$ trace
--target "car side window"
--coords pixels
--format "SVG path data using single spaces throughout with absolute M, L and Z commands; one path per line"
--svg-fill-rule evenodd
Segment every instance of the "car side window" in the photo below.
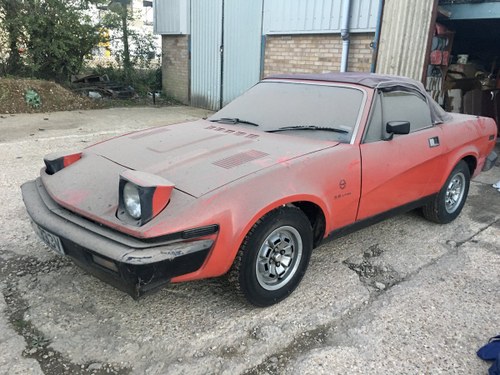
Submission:
M 410 122 L 410 133 L 432 126 L 431 116 L 429 107 L 426 101 L 420 96 L 409 92 L 399 91 L 392 91 L 388 92 L 384 92 L 382 100 L 382 108 L 384 124 L 391 121 L 406 121 Z
M 401 91 L 396 91 L 384 92 L 378 91 L 375 101 L 367 131 L 363 142 L 367 143 L 386 139 L 389 135 L 385 130 L 385 124 L 392 121 L 406 121 L 410 122 L 410 133 L 432 126 L 432 121 L 429 107 L 426 101 L 420 96 L 411 92 Z

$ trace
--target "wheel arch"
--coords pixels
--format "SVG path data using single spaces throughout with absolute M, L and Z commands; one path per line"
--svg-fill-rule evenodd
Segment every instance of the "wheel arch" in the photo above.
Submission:
M 477 158 L 473 155 L 467 155 L 460 160 L 462 160 L 466 163 L 469 169 L 470 175 L 471 177 L 475 175 L 474 174 L 476 170 L 478 162 L 477 163 Z
M 310 223 L 313 230 L 313 248 L 317 247 L 321 242 L 324 236 L 326 228 L 326 218 L 324 212 L 320 206 L 310 201 L 299 201 L 295 202 L 291 202 L 290 204 L 300 209 L 307 217 Z
M 470 174 L 471 179 L 478 174 L 478 166 L 479 152 L 474 148 L 470 146 L 464 149 L 458 150 L 445 156 L 446 164 L 446 173 L 443 173 L 440 183 L 440 187 L 444 184 L 449 175 L 456 166 L 462 161 L 464 161 L 468 167 Z
M 313 248 L 318 246 L 323 239 L 327 225 L 328 225 L 327 220 L 326 205 L 317 197 L 309 195 L 300 195 L 291 197 L 271 203 L 257 213 L 252 218 L 240 234 L 238 238 L 235 254 L 245 239 L 245 238 L 251 229 L 261 218 L 282 206 L 286 206 L 287 205 L 299 208 L 306 216 L 311 224 L 313 231 Z

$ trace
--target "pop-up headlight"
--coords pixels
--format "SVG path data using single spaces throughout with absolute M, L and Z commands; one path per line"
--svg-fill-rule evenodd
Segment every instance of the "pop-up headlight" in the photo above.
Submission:
M 83 153 L 79 152 L 80 153 L 67 154 L 57 153 L 53 153 L 48 155 L 44 157 L 44 162 L 46 166 L 46 173 L 50 175 L 54 174 L 81 159 Z
M 123 199 L 124 207 L 127 213 L 134 219 L 139 220 L 141 217 L 142 210 L 141 209 L 141 203 L 139 193 L 139 188 L 134 184 L 130 182 L 126 182 L 124 186 L 123 191 Z
M 120 175 L 119 192 L 119 204 L 117 216 L 122 221 L 137 225 L 143 225 L 160 213 L 168 204 L 174 184 L 158 176 L 143 172 L 127 170 Z

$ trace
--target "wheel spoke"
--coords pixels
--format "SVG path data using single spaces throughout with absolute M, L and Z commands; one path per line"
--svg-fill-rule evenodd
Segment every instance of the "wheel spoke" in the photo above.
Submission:
M 263 248 L 260 253 L 260 258 L 265 259 L 269 259 L 272 253 L 272 248 L 266 245 L 264 245 Z
M 269 273 L 269 264 L 267 260 L 265 259 L 260 259 L 257 264 L 258 270 L 261 274 L 265 274 Z
M 275 236 L 271 237 L 269 237 L 267 241 L 267 244 L 269 248 L 273 249 L 280 240 L 279 237 Z
M 280 264 L 279 266 L 275 267 L 276 274 L 278 278 L 282 278 L 284 275 L 287 269 L 288 268 L 282 267 L 284 266 Z
M 288 244 L 287 246 L 283 248 L 284 254 L 285 255 L 291 257 L 293 253 L 293 246 L 292 244 Z
M 273 279 L 277 279 L 277 273 L 276 266 L 273 262 L 273 264 L 270 264 L 269 271 L 267 276 Z
M 290 239 L 285 237 L 286 238 L 282 238 L 282 240 L 278 246 L 279 251 L 284 250 L 289 246 L 290 246 Z
M 285 267 L 289 267 L 290 264 L 292 260 L 292 257 L 287 256 L 283 256 L 281 259 L 280 263 Z

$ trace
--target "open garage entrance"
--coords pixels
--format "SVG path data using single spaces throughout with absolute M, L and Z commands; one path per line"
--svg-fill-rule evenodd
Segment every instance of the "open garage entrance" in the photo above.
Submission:
M 500 2 L 457 1 L 441 0 L 439 5 L 436 26 L 436 32 L 432 41 L 431 53 L 427 84 L 432 83 L 433 77 L 439 77 L 443 79 L 442 90 L 435 97 L 445 109 L 449 111 L 491 117 L 500 123 Z

